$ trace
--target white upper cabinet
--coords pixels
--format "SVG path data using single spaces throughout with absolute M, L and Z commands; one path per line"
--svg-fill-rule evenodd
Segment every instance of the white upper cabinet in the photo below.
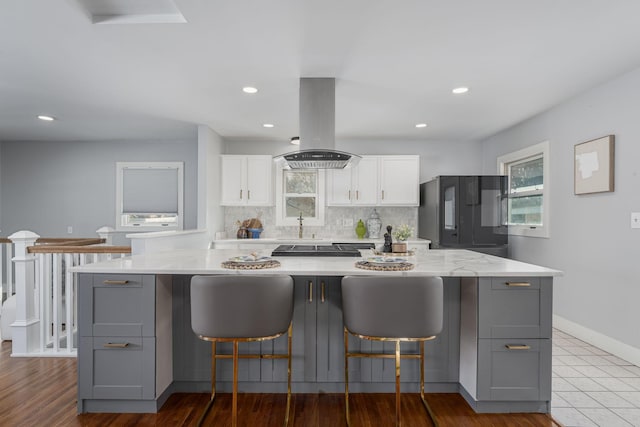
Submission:
M 327 176 L 327 205 L 332 206 L 367 205 L 372 206 L 377 204 L 378 184 L 378 157 L 372 156 L 364 156 L 356 166 L 352 168 L 336 170 L 329 170 Z
M 401 206 L 419 206 L 419 156 L 415 155 L 405 156 L 363 156 L 358 165 L 350 169 L 336 170 L 329 170 L 327 176 L 327 206 L 353 206 L 357 205 L 372 206 L 380 205 Z
M 272 157 L 268 155 L 221 155 L 221 205 L 228 206 L 268 206 L 273 204 L 272 190 L 273 186 L 272 166 L 273 162 Z
M 419 206 L 419 156 L 415 155 L 408 156 L 381 156 L 379 165 L 380 197 L 379 205 L 412 206 Z

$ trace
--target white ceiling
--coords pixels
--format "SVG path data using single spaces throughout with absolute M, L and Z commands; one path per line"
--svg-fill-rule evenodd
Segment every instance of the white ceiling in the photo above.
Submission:
M 205 124 L 229 140 L 287 140 L 298 133 L 298 90 L 300 77 L 336 77 L 336 139 L 475 140 L 486 137 L 640 65 L 640 1 L 630 0 L 254 0 L 137 0 L 146 6 L 158 3 L 180 11 L 187 23 L 153 24 L 93 24 L 91 4 L 104 14 L 112 12 L 102 3 L 131 4 L 136 0 L 21 0 L 0 2 L 0 140 L 98 140 L 144 138 L 195 138 L 197 124 Z M 453 96 L 450 89 L 463 85 L 471 87 L 469 94 Z M 49 124 L 36 119 L 37 114 L 50 114 L 59 119 Z M 260 90 L 255 96 L 242 93 L 242 86 L 253 85 Z M 428 122 L 428 128 L 415 129 L 415 123 Z M 261 127 L 266 122 L 276 124 L 271 130 Z

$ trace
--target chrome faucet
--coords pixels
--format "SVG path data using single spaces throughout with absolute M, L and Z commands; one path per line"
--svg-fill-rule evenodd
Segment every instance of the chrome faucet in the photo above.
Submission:
M 303 219 L 302 214 L 300 211 L 300 215 L 298 219 L 299 223 L 299 231 L 298 235 L 299 239 L 302 239 L 303 235 Z

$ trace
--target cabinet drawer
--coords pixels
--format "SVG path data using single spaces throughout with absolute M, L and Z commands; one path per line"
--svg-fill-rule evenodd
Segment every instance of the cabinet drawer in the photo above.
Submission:
M 479 400 L 517 401 L 521 400 L 536 401 L 548 401 L 551 397 L 551 341 L 547 339 L 479 339 L 478 344 L 478 375 L 477 396 Z
M 123 337 L 81 337 L 79 349 L 79 364 L 78 368 L 79 382 L 78 398 L 85 399 L 153 399 L 155 395 L 155 338 Z
M 552 289 L 550 279 L 537 277 L 506 277 L 504 278 L 483 278 L 479 279 L 478 300 L 479 307 L 478 316 L 478 338 L 551 338 L 551 321 Z
M 81 274 L 79 278 L 79 316 L 81 320 L 79 324 L 79 332 L 81 336 L 139 336 L 155 336 L 155 283 L 154 276 L 138 275 Z

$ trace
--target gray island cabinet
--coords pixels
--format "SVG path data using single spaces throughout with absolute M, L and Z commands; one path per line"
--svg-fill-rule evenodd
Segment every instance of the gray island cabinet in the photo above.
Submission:
M 78 319 L 78 412 L 156 412 L 173 392 L 209 392 L 211 345 L 194 336 L 190 323 L 190 278 L 196 274 L 288 274 L 294 277 L 294 291 L 292 391 L 296 393 L 342 392 L 344 385 L 344 356 L 340 282 L 344 275 L 438 275 L 444 278 L 444 329 L 436 339 L 426 343 L 426 392 L 460 392 L 476 412 L 549 412 L 551 393 L 551 319 L 552 279 L 560 271 L 462 250 L 426 251 L 411 258 L 416 268 L 407 272 L 372 272 L 354 268 L 355 259 L 281 258 L 281 268 L 255 271 L 224 270 L 220 262 L 238 254 L 237 250 L 187 250 L 144 255 L 77 267 L 79 308 Z M 245 392 L 286 392 L 286 362 L 267 359 L 244 359 L 239 365 L 239 388 Z M 356 359 L 349 364 L 352 392 L 392 392 L 394 387 L 393 360 Z M 417 360 L 409 359 L 402 362 L 403 391 L 418 391 L 419 369 Z M 286 337 L 241 345 L 243 352 L 279 352 L 286 349 Z M 218 390 L 231 391 L 232 365 L 221 360 L 217 365 Z M 350 338 L 350 348 L 394 352 L 391 344 Z M 417 350 L 416 343 L 403 343 L 403 351 Z M 218 352 L 230 352 L 230 348 L 220 343 Z

